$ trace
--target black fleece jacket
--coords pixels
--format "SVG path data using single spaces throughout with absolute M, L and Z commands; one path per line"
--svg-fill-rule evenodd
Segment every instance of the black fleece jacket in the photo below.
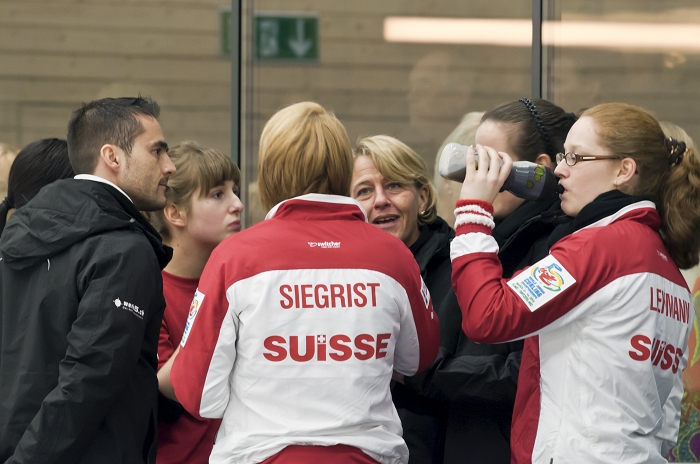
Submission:
M 0 463 L 155 463 L 155 441 L 157 398 L 157 344 L 164 303 L 160 271 L 170 259 L 173 251 L 162 245 L 161 238 L 123 194 L 106 184 L 88 180 L 69 179 L 56 182 L 42 189 L 36 197 L 12 216 L 0 240 Z
M 404 437 L 409 448 L 409 464 L 470 464 L 506 464 L 510 462 L 510 426 L 523 345 L 522 341 L 500 344 L 478 344 L 468 339 L 461 330 L 461 311 L 451 285 L 451 265 L 448 248 L 455 232 L 439 217 L 434 223 L 422 226 L 420 238 L 410 247 L 433 299 L 433 304 L 440 320 L 441 330 L 441 347 L 437 358 L 431 367 L 419 375 L 405 378 L 404 385 L 396 384 L 393 390 L 393 396 L 404 430 Z M 505 277 L 543 257 L 539 256 L 547 247 L 546 241 L 556 224 L 549 219 L 561 217 L 558 199 L 541 202 L 526 202 L 493 229 L 498 244 Z

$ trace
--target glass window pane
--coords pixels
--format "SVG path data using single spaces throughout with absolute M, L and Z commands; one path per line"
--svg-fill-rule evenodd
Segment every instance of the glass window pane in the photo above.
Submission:
M 264 26 L 253 27 L 249 114 L 245 152 L 250 191 L 247 207 L 249 225 L 262 219 L 265 214 L 255 196 L 257 145 L 263 125 L 276 110 L 293 103 L 311 100 L 333 110 L 346 127 L 352 143 L 362 137 L 386 133 L 405 142 L 420 154 L 432 170 L 438 150 L 466 113 L 487 110 L 499 103 L 530 95 L 531 85 L 531 3 L 500 0 L 486 2 L 452 1 L 428 2 L 417 0 L 372 1 L 312 0 L 306 1 L 254 0 L 251 17 L 288 15 L 292 21 L 267 21 Z M 317 61 L 292 60 L 282 50 L 307 35 L 309 26 L 297 21 L 309 14 L 317 15 L 319 25 Z M 473 21 L 434 28 L 424 22 L 412 23 L 399 21 L 400 30 L 393 35 L 388 30 L 388 21 L 396 19 L 440 19 Z M 271 55 L 281 57 L 277 61 L 268 59 Z M 493 23 L 505 19 L 513 22 Z M 264 54 L 255 47 L 264 47 Z
M 543 42 L 546 46 L 543 68 L 547 76 L 545 94 L 557 104 L 571 111 L 578 111 L 599 103 L 619 101 L 640 106 L 648 110 L 660 120 L 672 123 L 685 130 L 690 137 L 696 140 L 700 137 L 700 106 L 696 105 L 700 85 L 700 4 L 695 0 L 667 0 L 660 2 L 641 2 L 634 0 L 555 0 L 547 2 L 549 19 L 543 26 Z M 686 394 L 683 399 L 679 443 L 668 457 L 670 462 L 700 462 L 700 363 L 700 345 L 696 342 L 700 327 L 696 318 L 688 349 L 689 364 L 683 375 Z M 696 267 L 683 273 L 689 285 L 697 293 L 700 289 L 700 269 Z M 700 291 L 695 300 L 697 312 L 700 301 Z
M 139 95 L 153 97 L 161 106 L 161 123 L 166 139 L 171 146 L 183 140 L 194 140 L 228 154 L 230 150 L 230 97 L 231 63 L 219 53 L 219 8 L 231 4 L 220 0 L 127 1 L 123 0 L 1 0 L 0 6 L 0 142 L 17 149 L 36 139 L 51 137 L 65 138 L 70 113 L 85 102 L 104 97 Z

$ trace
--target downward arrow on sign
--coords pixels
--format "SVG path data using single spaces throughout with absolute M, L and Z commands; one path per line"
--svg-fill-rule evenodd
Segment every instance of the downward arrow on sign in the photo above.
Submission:
M 292 37 L 289 41 L 289 45 L 290 47 L 297 57 L 302 57 L 308 52 L 312 45 L 312 41 L 305 39 L 304 22 L 304 18 L 297 18 L 296 23 L 296 38 Z

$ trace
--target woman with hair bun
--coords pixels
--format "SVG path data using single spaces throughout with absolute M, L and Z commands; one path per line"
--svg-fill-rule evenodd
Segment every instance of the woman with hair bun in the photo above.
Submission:
M 521 99 L 500 105 L 484 114 L 475 136 L 475 143 L 491 147 L 499 151 L 505 151 L 516 161 L 530 161 L 553 169 L 556 155 L 561 150 L 568 132 L 577 119 L 572 113 L 568 113 L 558 106 L 546 100 L 522 98 Z M 499 193 L 494 203 L 494 218 L 498 221 L 502 221 L 526 201 L 506 191 Z
M 514 463 L 646 462 L 659 464 L 677 437 L 682 390 L 681 373 L 687 362 L 687 343 L 693 320 L 692 299 L 680 269 L 697 265 L 700 251 L 700 163 L 684 143 L 665 137 L 657 121 L 641 108 L 621 103 L 601 104 L 585 111 L 566 136 L 565 152 L 557 154 L 556 175 L 560 178 L 562 211 L 573 218 L 546 257 L 508 279 L 503 279 L 493 236 L 493 201 L 512 167 L 510 155 L 477 144 L 477 151 L 488 153 L 492 161 L 475 166 L 473 149 L 467 152 L 467 172 L 457 207 L 457 236 L 452 243 L 453 285 L 463 313 L 463 329 L 470 338 L 488 344 L 539 335 L 535 373 L 521 373 L 513 423 L 512 453 Z M 521 401 L 520 392 L 538 400 L 528 403 Z

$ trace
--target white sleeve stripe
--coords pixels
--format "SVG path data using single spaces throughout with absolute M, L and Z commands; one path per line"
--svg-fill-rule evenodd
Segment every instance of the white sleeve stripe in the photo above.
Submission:
M 481 207 L 477 205 L 467 205 L 460 207 L 456 208 L 454 212 L 455 216 L 456 216 L 461 213 L 467 212 L 471 212 L 480 213 L 484 215 L 490 216 L 492 215 L 488 211 Z
M 477 224 L 482 225 L 488 227 L 492 229 L 496 226 L 490 215 L 486 216 L 481 215 L 472 213 L 463 213 L 457 215 L 455 223 L 455 229 L 462 225 L 471 224 Z
M 456 236 L 451 243 L 450 259 L 453 260 L 461 256 L 474 253 L 498 253 L 499 249 L 496 240 L 490 235 L 479 232 L 470 233 Z

